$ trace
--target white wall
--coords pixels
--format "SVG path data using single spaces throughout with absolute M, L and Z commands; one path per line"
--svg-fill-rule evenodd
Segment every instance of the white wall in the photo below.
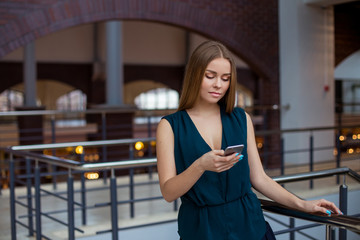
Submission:
M 332 126 L 334 125 L 334 89 L 333 66 L 334 60 L 333 35 L 334 31 L 333 24 L 333 15 L 331 9 L 325 10 L 317 7 L 313 7 L 304 4 L 302 0 L 279 0 L 280 64 L 280 95 L 281 105 L 290 105 L 290 109 L 281 111 L 281 129 Z M 309 133 L 304 134 L 285 135 L 285 150 L 309 148 Z M 333 145 L 333 136 L 332 132 L 323 132 L 319 134 L 314 134 L 314 140 L 317 147 Z M 296 157 L 289 155 L 285 155 L 286 163 L 290 164 L 307 163 L 309 160 L 309 154 L 305 152 L 302 156 Z M 328 150 L 319 152 L 315 154 L 315 161 L 329 160 L 333 159 L 332 150 Z M 329 87 L 329 91 L 324 90 L 325 85 Z
M 360 80 L 360 50 L 358 50 L 358 51 L 352 54 L 341 62 L 336 68 L 335 71 L 335 77 L 336 79 L 355 80 Z

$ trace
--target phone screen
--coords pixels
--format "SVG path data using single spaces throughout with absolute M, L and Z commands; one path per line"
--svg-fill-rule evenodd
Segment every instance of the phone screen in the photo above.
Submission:
M 224 154 L 225 156 L 230 155 L 236 152 L 239 153 L 241 153 L 244 147 L 244 145 L 242 144 L 239 145 L 229 146 L 225 149 L 225 153 Z

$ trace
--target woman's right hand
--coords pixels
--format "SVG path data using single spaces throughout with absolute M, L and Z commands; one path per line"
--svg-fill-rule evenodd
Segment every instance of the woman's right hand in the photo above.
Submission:
M 224 156 L 224 150 L 212 150 L 212 151 L 205 153 L 202 157 L 198 158 L 199 164 L 204 171 L 222 172 L 225 171 L 229 170 L 231 168 L 238 162 L 243 159 L 243 155 L 239 155 L 238 153 L 234 153 L 230 155 L 226 156 Z

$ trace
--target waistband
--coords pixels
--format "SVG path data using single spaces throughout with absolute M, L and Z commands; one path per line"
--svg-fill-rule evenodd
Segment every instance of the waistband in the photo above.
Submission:
M 182 204 L 191 204 L 196 205 L 196 206 L 201 208 L 214 207 L 222 206 L 228 204 L 238 201 L 239 201 L 246 197 L 253 192 L 249 191 L 248 193 L 247 191 L 244 195 L 240 196 L 237 198 L 230 200 L 218 203 L 212 204 L 205 203 L 203 204 L 196 203 L 196 202 L 185 196 L 182 196 L 181 198 Z

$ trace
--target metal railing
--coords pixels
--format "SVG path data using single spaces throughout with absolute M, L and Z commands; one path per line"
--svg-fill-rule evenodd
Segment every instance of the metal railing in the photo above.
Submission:
M 110 206 L 111 220 L 111 229 L 97 232 L 99 234 L 110 232 L 112 233 L 112 239 L 118 239 L 118 205 L 124 203 L 129 203 L 131 209 L 136 201 L 146 201 L 162 199 L 161 196 L 145 199 L 135 199 L 132 194 L 134 186 L 131 173 L 129 182 L 130 192 L 130 197 L 128 201 L 118 202 L 117 195 L 116 170 L 121 169 L 131 169 L 156 165 L 156 158 L 134 159 L 112 162 L 87 163 L 45 155 L 28 151 L 48 148 L 62 148 L 68 146 L 75 146 L 79 145 L 88 146 L 105 146 L 127 144 L 131 144 L 140 139 L 122 139 L 124 140 L 114 140 L 87 142 L 48 144 L 44 144 L 25 146 L 18 146 L 2 149 L 9 154 L 10 160 L 10 196 L 11 228 L 13 239 L 16 239 L 16 224 L 28 228 L 30 237 L 36 234 L 36 239 L 48 238 L 42 234 L 42 227 L 41 218 L 45 217 L 60 223 L 68 228 L 68 239 L 75 239 L 75 231 L 82 232 L 84 231 L 75 226 L 74 215 L 74 211 L 78 210 L 82 212 L 82 224 L 86 226 L 86 210 L 90 207 L 86 205 L 86 192 L 90 190 L 85 188 L 84 178 L 79 179 L 82 183 L 79 191 L 81 195 L 80 203 L 74 200 L 74 195 L 76 191 L 74 188 L 74 177 L 79 173 L 82 177 L 84 172 L 97 170 L 110 172 L 110 183 L 109 190 L 111 198 L 110 202 L 98 204 L 91 207 L 99 207 Z M 65 198 L 61 194 L 50 192 L 41 188 L 41 178 L 50 174 L 48 172 L 42 173 L 41 167 L 42 162 L 49 165 L 54 165 L 67 169 L 62 173 L 66 175 L 67 190 Z M 335 169 L 294 175 L 289 176 L 275 177 L 274 180 L 280 183 L 308 180 L 330 176 L 348 175 L 360 182 L 360 178 L 357 173 L 348 168 L 339 168 Z M 53 212 L 41 212 L 41 199 L 43 194 L 52 195 L 67 202 L 67 222 L 59 220 L 52 216 Z M 15 197 L 15 187 L 20 184 L 25 185 L 27 189 L 26 204 Z M 17 218 L 15 213 L 16 205 L 20 205 L 28 209 L 28 214 L 21 217 L 28 219 L 27 223 L 22 222 Z M 18 176 L 15 172 L 16 163 L 25 159 L 26 163 L 26 173 Z M 350 230 L 354 230 L 352 226 L 346 225 L 345 222 L 333 224 L 332 222 L 318 222 L 321 224 L 345 228 Z M 345 199 L 347 199 L 347 189 L 344 184 L 340 186 L 340 199 Z M 340 207 L 343 212 L 347 214 L 347 206 L 344 200 L 341 200 Z M 342 234 L 340 239 L 347 239 L 343 232 L 339 232 Z M 177 205 L 175 201 L 173 209 L 177 210 Z M 359 220 L 354 228 L 359 227 Z M 141 139 L 143 141 L 149 141 L 152 139 Z M 289 233 L 297 229 L 290 229 Z M 34 199 L 35 208 L 32 207 Z M 31 189 L 34 188 L 34 196 Z M 35 229 L 33 219 L 33 218 L 35 218 Z M 154 180 L 153 184 L 158 184 Z M 344 216 L 345 219 L 351 219 Z M 316 218 L 312 220 L 317 221 Z
M 67 141 L 82 141 L 75 138 L 80 132 L 84 140 L 108 140 L 112 138 L 111 134 L 125 128 L 129 132 L 142 135 L 142 137 L 153 137 L 157 122 L 151 121 L 175 110 L 140 111 L 133 109 L 100 109 L 91 109 L 84 111 L 63 111 L 51 110 L 0 112 L 0 117 L 1 123 L 10 122 L 17 124 L 17 117 L 28 117 L 35 116 L 42 117 L 44 124 L 42 129 L 6 129 L 2 128 L 0 131 L 0 146 L 13 141 L 23 141 L 22 145 L 33 144 L 32 141 L 38 142 L 39 134 L 46 135 L 43 140 L 46 142 L 55 143 L 67 139 Z M 341 161 L 345 158 L 343 153 L 345 142 L 339 139 L 342 129 L 360 129 L 360 124 L 352 125 L 341 124 L 334 126 L 293 129 L 277 130 L 263 130 L 255 132 L 256 136 L 264 139 L 262 146 L 259 150 L 265 168 L 268 168 L 268 159 L 272 157 L 277 158 L 275 162 L 280 162 L 281 175 L 285 174 L 286 158 L 291 158 L 291 154 L 308 154 L 309 161 L 307 163 L 309 171 L 314 171 L 314 163 L 319 159 L 316 159 L 316 154 L 323 151 L 336 152 L 334 156 L 336 167 L 341 167 Z M 123 114 L 121 113 L 133 112 L 135 117 L 143 117 L 146 121 L 141 124 L 134 124 L 136 129 L 129 129 L 129 126 L 120 123 L 115 126 L 109 126 L 107 120 L 111 114 Z M 293 133 L 302 134 L 308 134 L 308 140 L 304 139 L 305 146 L 291 149 L 284 147 L 290 141 L 284 141 L 286 136 Z M 315 144 L 318 140 L 314 134 L 325 131 L 332 133 L 333 139 L 329 145 L 320 147 Z M 0 195 L 2 185 L 7 183 L 7 178 L 6 174 L 8 170 L 2 153 L 0 150 Z M 57 127 L 57 122 L 64 120 L 83 120 L 84 126 L 76 128 L 73 127 L 69 128 Z M 108 161 L 115 153 L 111 150 L 105 148 L 100 149 L 101 159 L 104 162 Z M 270 109 L 277 110 L 283 107 L 275 106 L 263 106 L 258 109 L 266 111 Z M 266 139 L 273 136 L 279 136 L 279 142 L 273 143 Z M 355 150 L 353 154 L 346 154 L 346 159 L 351 159 L 353 155 L 360 156 L 360 151 L 357 155 Z M 356 140 L 356 148 L 360 149 L 360 138 Z M 274 150 L 269 149 L 270 145 L 280 146 Z M 26 136 L 13 137 L 18 134 L 24 133 Z M 148 157 L 152 157 L 151 151 L 148 151 Z M 127 155 L 127 150 L 120 152 Z M 310 181 L 310 189 L 312 186 L 312 181 Z M 9 136 L 8 140 L 3 136 Z M 54 178 L 54 184 L 56 184 L 56 178 Z M 9 145 L 20 145 L 18 143 Z M 87 119 L 88 115 L 91 120 Z M 38 134 L 30 134 L 34 132 Z
M 334 235 L 331 231 L 331 227 L 336 227 L 340 228 L 339 233 L 339 240 L 346 240 L 346 229 L 360 234 L 360 219 L 355 217 L 347 216 L 335 215 L 331 217 L 327 217 L 320 215 L 306 213 L 297 211 L 281 205 L 280 204 L 261 199 L 263 209 L 271 212 L 288 216 L 290 220 L 289 228 L 283 231 L 275 232 L 275 234 L 279 234 L 290 233 L 290 240 L 295 239 L 293 233 L 298 230 L 319 226 L 319 224 L 326 225 L 326 240 L 334 240 Z M 348 199 L 348 188 L 346 184 L 345 176 L 348 176 L 360 183 L 360 175 L 356 172 L 346 167 L 330 169 L 325 170 L 281 176 L 277 177 L 273 177 L 273 180 L 280 184 L 290 183 L 294 182 L 324 178 L 334 176 L 338 176 L 343 175 L 344 178 L 342 183 L 339 188 L 339 207 L 344 214 L 348 214 L 348 207 L 347 203 Z M 317 223 L 312 225 L 295 227 L 294 224 L 293 218 L 297 218 Z M 355 215 L 359 216 L 360 214 Z
M 11 215 L 15 214 L 15 203 L 28 208 L 28 215 L 23 217 L 28 218 L 28 225 L 16 220 L 14 215 L 11 228 L 12 236 L 16 236 L 15 223 L 29 229 L 29 235 L 32 236 L 36 233 L 36 239 L 48 238 L 41 233 L 41 216 L 44 216 L 68 227 L 69 239 L 74 239 L 74 231 L 84 232 L 80 229 L 75 227 L 74 222 L 74 206 L 78 206 L 82 214 L 82 224 L 86 225 L 86 196 L 85 179 L 82 173 L 90 171 L 110 171 L 111 175 L 110 180 L 110 189 L 111 201 L 108 203 L 99 203 L 92 207 L 102 207 L 111 205 L 113 240 L 118 238 L 114 236 L 117 234 L 117 206 L 119 203 L 116 198 L 117 187 L 116 183 L 115 170 L 125 169 L 129 169 L 130 195 L 129 200 L 124 202 L 130 204 L 130 216 L 134 217 L 134 203 L 140 201 L 146 201 L 162 199 L 161 196 L 136 200 L 134 197 L 134 169 L 140 167 L 148 167 L 156 165 L 156 159 L 154 158 L 108 162 L 101 162 L 89 164 L 82 161 L 78 161 L 40 154 L 35 152 L 28 152 L 31 150 L 54 149 L 62 148 L 71 146 L 75 147 L 81 145 L 82 147 L 93 146 L 100 146 L 129 145 L 130 153 L 133 145 L 136 141 L 151 142 L 153 138 L 145 139 L 127 139 L 69 143 L 42 144 L 23 146 L 16 146 L 4 149 L 10 156 L 9 164 L 10 180 L 10 193 Z M 51 216 L 52 212 L 41 212 L 41 204 L 40 206 L 41 193 L 49 194 L 63 200 L 67 201 L 68 207 L 67 211 L 68 217 L 68 222 L 59 221 Z M 41 189 L 41 177 L 48 176 L 57 176 L 61 175 L 67 175 L 67 198 L 60 196 L 63 194 L 51 193 Z M 27 189 L 27 203 L 20 202 L 15 197 L 15 183 L 25 185 Z M 74 174 L 80 174 L 81 188 L 80 190 L 81 198 L 80 202 L 74 202 Z M 41 163 L 64 168 L 66 171 L 61 171 L 41 173 Z M 16 174 L 15 169 L 16 167 L 15 162 L 25 160 L 25 174 Z M 36 207 L 32 210 L 32 186 L 35 190 L 34 198 Z M 36 227 L 35 231 L 33 227 L 33 211 L 35 211 Z M 153 184 L 158 182 L 149 182 L 146 184 Z M 81 159 L 83 159 L 83 154 L 79 154 Z M 16 156 L 21 158 L 19 159 L 13 158 Z M 99 233 L 105 233 L 108 231 L 103 231 Z M 173 207 L 176 208 L 176 202 Z M 30 163 L 34 160 L 34 164 Z M 34 186 L 32 184 L 33 180 Z

